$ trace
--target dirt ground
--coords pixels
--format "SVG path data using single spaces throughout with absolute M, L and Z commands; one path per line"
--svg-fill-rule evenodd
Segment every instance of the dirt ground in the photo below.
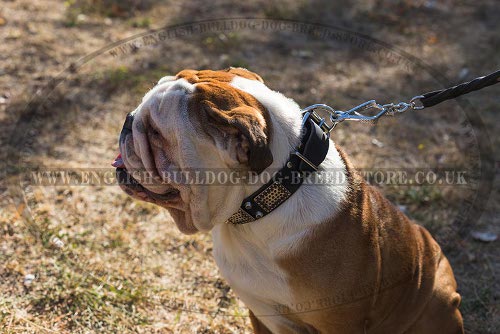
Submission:
M 233 3 L 228 1 L 83 0 L 51 1 L 2 0 L 0 8 L 0 130 L 0 333 L 251 333 L 246 309 L 222 279 L 213 260 L 210 234 L 186 236 L 177 231 L 167 212 L 155 206 L 130 200 L 116 185 L 93 185 L 37 186 L 29 182 L 30 172 L 51 169 L 106 169 L 116 155 L 118 135 L 124 119 L 159 78 L 186 68 L 221 68 L 240 65 L 261 74 L 268 86 L 293 98 L 302 106 L 323 102 L 343 110 L 370 99 L 383 103 L 406 100 L 417 94 L 464 81 L 500 69 L 500 8 L 496 0 L 434 1 L 261 1 Z M 500 218 L 498 108 L 500 101 L 499 87 L 493 87 L 431 109 L 381 120 L 376 127 L 355 123 L 339 125 L 331 137 L 345 149 L 358 168 L 448 168 L 491 173 L 484 184 L 461 186 L 379 184 L 385 195 L 436 237 L 453 266 L 462 298 L 461 308 L 467 333 L 496 333 L 500 327 L 499 300 L 500 253 L 497 241 L 481 242 L 472 237 L 472 232 L 500 233 Z M 489 197 L 480 197 L 470 214 L 463 213 L 472 197 L 490 187 Z M 164 26 L 175 27 L 145 38 L 130 38 Z M 239 20 L 235 18 L 259 18 L 264 20 Z

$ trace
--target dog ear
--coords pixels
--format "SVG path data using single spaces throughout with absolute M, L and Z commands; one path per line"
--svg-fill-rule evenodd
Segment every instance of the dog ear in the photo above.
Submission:
M 231 159 L 237 161 L 242 164 L 249 166 L 251 170 L 260 173 L 272 163 L 273 157 L 269 145 L 269 139 L 266 133 L 268 128 L 264 118 L 260 111 L 249 105 L 239 106 L 228 111 L 221 110 L 215 104 L 210 101 L 203 101 L 202 108 L 205 112 L 209 121 L 218 131 L 217 139 L 223 141 L 222 145 L 227 151 Z

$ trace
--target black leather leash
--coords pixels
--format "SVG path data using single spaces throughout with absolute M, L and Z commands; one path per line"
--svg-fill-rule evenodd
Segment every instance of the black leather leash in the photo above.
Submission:
M 433 106 L 447 100 L 452 99 L 471 92 L 496 84 L 500 82 L 500 70 L 499 70 L 488 75 L 474 79 L 470 81 L 445 89 L 429 92 L 421 95 L 420 101 L 425 108 Z
M 368 101 L 347 111 L 337 111 L 325 104 L 316 104 L 303 109 L 303 134 L 301 143 L 291 154 L 284 167 L 277 172 L 270 181 L 261 187 L 251 195 L 244 199 L 239 209 L 225 222 L 231 224 L 245 224 L 261 218 L 273 211 L 295 193 L 302 184 L 307 173 L 315 172 L 326 157 L 329 146 L 329 134 L 337 124 L 345 120 L 372 122 L 377 121 L 381 116 L 404 112 L 410 109 L 419 110 L 433 106 L 442 102 L 500 82 L 500 70 L 488 75 L 445 89 L 430 92 L 416 96 L 408 102 L 391 103 L 383 105 L 378 104 L 374 100 Z M 359 112 L 369 109 L 378 109 L 377 113 L 372 116 L 363 115 Z M 329 121 L 319 116 L 316 110 L 326 110 L 329 114 Z

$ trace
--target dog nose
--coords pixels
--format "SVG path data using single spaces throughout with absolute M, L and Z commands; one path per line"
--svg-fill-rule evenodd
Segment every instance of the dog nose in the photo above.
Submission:
M 126 119 L 122 128 L 122 130 L 120 136 L 120 142 L 123 143 L 125 139 L 127 134 L 132 132 L 132 126 L 134 118 L 134 114 L 133 116 L 130 112 L 126 117 Z
M 132 124 L 134 119 L 134 115 L 130 113 L 128 115 L 127 113 L 126 119 L 123 126 L 124 129 L 132 130 Z

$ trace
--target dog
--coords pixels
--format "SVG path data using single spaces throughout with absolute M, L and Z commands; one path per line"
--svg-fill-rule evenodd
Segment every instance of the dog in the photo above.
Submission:
M 146 94 L 137 108 L 127 116 L 119 141 L 120 154 L 113 164 L 122 189 L 135 198 L 167 208 L 181 233 L 211 232 L 213 237 L 213 254 L 222 275 L 248 308 L 254 333 L 463 333 L 462 317 L 458 308 L 461 300 L 450 264 L 426 228 L 413 223 L 356 172 L 345 153 L 330 140 L 320 134 L 312 151 L 321 146 L 324 153 L 318 166 L 296 150 L 304 146 L 304 124 L 299 106 L 292 100 L 266 86 L 261 76 L 242 68 L 231 68 L 223 70 L 184 70 L 173 76 L 164 77 Z M 255 176 L 266 176 L 262 184 L 242 181 L 235 185 L 215 184 L 208 186 L 193 182 L 172 181 L 173 171 L 190 171 L 194 170 L 247 171 Z M 302 175 L 302 182 L 322 171 L 335 170 L 344 182 L 332 182 L 319 186 L 304 184 L 284 186 L 272 179 L 274 172 L 295 168 L 293 164 L 306 166 L 312 173 Z M 132 174 L 136 170 L 152 171 L 150 177 Z

